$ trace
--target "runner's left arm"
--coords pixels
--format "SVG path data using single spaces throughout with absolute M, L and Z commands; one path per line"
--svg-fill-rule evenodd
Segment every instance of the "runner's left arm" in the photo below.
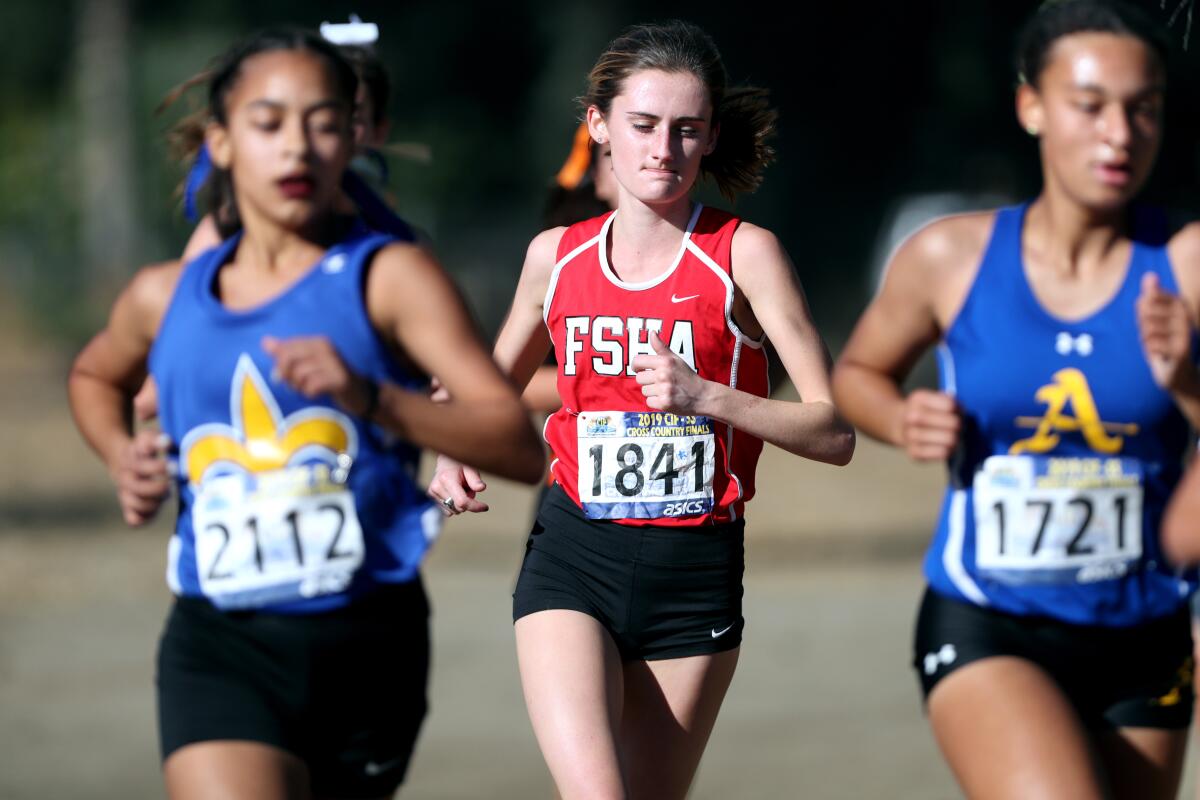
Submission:
M 848 464 L 854 449 L 854 429 L 838 414 L 832 399 L 829 356 L 812 321 L 805 297 L 790 261 L 776 237 L 768 231 L 743 222 L 732 239 L 733 278 L 777 352 L 801 398 L 800 403 L 759 397 L 700 377 L 652 334 L 656 354 L 639 356 L 632 361 L 649 406 L 678 413 L 711 416 L 802 457 L 838 465 Z
M 425 391 L 413 391 L 390 383 L 374 386 L 362 376 L 352 375 L 326 339 L 264 340 L 280 377 L 308 396 L 327 393 L 350 414 L 365 415 L 400 437 L 498 475 L 529 483 L 539 482 L 545 463 L 545 455 L 516 391 L 489 356 L 454 284 L 425 247 L 397 243 L 380 250 L 372 264 L 364 290 L 371 323 L 389 344 L 403 352 L 428 374 L 436 375 L 451 397 L 445 402 L 434 402 Z
M 550 338 L 543 320 L 543 305 L 555 261 L 555 257 L 564 229 L 560 227 L 540 233 L 530 243 L 512 305 L 498 336 L 493 354 L 496 363 L 518 389 L 523 389 L 546 356 L 551 345 Z M 488 505 L 476 496 L 486 489 L 486 483 L 476 470 L 467 467 L 449 454 L 440 454 L 428 491 L 430 496 L 440 501 L 451 499 L 454 505 L 444 507 L 449 515 L 465 512 L 480 513 L 488 510 Z
M 1152 274 L 1144 276 L 1136 306 L 1139 333 L 1150 369 L 1156 383 L 1171 393 L 1176 404 L 1194 429 L 1200 429 L 1200 371 L 1197 367 L 1193 343 L 1200 320 L 1200 223 L 1193 222 L 1180 229 L 1172 238 L 1168 246 L 1168 251 L 1179 289 L 1178 295 L 1166 291 Z
M 1165 513 L 1161 530 L 1161 539 L 1164 550 L 1170 559 L 1178 565 L 1194 564 L 1200 561 L 1200 533 L 1195 522 L 1200 518 L 1200 464 L 1194 458 L 1182 481 L 1178 484 Z

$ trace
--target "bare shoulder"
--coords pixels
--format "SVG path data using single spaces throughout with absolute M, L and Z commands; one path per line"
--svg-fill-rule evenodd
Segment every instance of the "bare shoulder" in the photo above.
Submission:
M 441 268 L 430 244 L 423 241 L 404 242 L 396 241 L 381 247 L 375 254 L 370 265 L 369 282 L 383 281 L 388 282 L 395 280 L 409 278 L 431 271 L 442 272 Z
M 173 260 L 145 266 L 138 271 L 122 293 L 114 310 L 114 315 L 128 315 L 128 321 L 150 338 L 154 336 L 173 296 L 184 267 L 182 260 Z
M 457 286 L 443 268 L 429 245 L 422 242 L 392 242 L 380 248 L 371 259 L 365 283 L 365 298 L 368 315 L 376 329 L 383 332 L 394 332 L 400 320 L 422 318 L 424 314 L 459 302 Z
M 751 292 L 760 284 L 770 292 L 772 286 L 777 286 L 779 279 L 794 283 L 799 280 L 791 261 L 778 237 L 768 229 L 743 221 L 734 232 L 730 244 L 731 275 L 735 284 L 744 291 Z
M 137 271 L 126 290 L 132 298 L 149 307 L 160 305 L 164 307 L 170 302 L 184 267 L 183 260 L 171 260 L 145 266 Z
M 769 230 L 754 224 L 743 221 L 738 226 L 733 235 L 731 242 L 731 255 L 735 262 L 743 264 L 753 263 L 764 257 L 784 255 L 784 248 L 776 235 Z
M 216 225 L 213 215 L 209 213 L 204 216 L 195 228 L 184 249 L 181 259 L 184 263 L 188 263 L 197 256 L 207 250 L 220 244 L 222 240 L 220 233 Z
M 889 271 L 897 268 L 918 271 L 929 277 L 940 276 L 966 271 L 974 273 L 986 247 L 994 224 L 995 211 L 989 210 L 959 214 L 938 218 L 921 227 L 902 242 L 893 254 Z
M 957 315 L 972 285 L 991 235 L 996 211 L 989 210 L 965 213 L 939 218 L 923 226 L 902 242 L 894 251 L 885 269 L 879 299 L 925 308 L 941 330 L 946 330 Z
M 757 304 L 761 310 L 764 303 L 772 303 L 785 297 L 795 291 L 800 291 L 799 277 L 781 242 L 771 230 L 742 221 L 734 232 L 730 244 L 730 274 L 735 285 L 751 304 Z
M 558 250 L 567 227 L 557 227 L 543 231 L 532 239 L 527 249 L 523 270 L 523 280 L 526 276 L 539 283 L 548 282 L 551 274 L 558 261 Z
M 1167 244 L 1169 260 L 1181 293 L 1196 306 L 1200 306 L 1200 221 L 1192 220 L 1181 225 L 1174 230 Z

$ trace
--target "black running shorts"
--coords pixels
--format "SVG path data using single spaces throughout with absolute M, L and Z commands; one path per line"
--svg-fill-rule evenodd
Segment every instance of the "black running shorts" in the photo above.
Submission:
M 562 609 L 579 611 L 595 618 L 608 630 L 625 660 L 656 660 L 715 653 L 739 647 L 743 628 L 742 607 L 744 559 L 743 521 L 694 527 L 628 526 L 610 521 L 589 520 L 557 484 L 551 489 L 541 507 L 526 546 L 526 551 L 514 594 L 514 620 L 543 610 Z
M 939 681 L 963 665 L 992 656 L 1011 656 L 1025 659 L 1041 667 L 1056 681 L 1087 727 L 1094 729 L 1128 727 L 1179 729 L 1189 726 L 1193 707 L 1192 667 L 1192 641 L 1187 607 L 1170 616 L 1129 628 L 1076 625 L 1046 618 L 1016 616 L 950 599 L 927 589 L 918 616 L 915 633 L 914 664 L 925 698 Z
M 157 675 L 160 742 L 163 760 L 185 745 L 212 740 L 240 740 L 264 743 L 294 754 L 308 765 L 313 795 L 352 798 L 389 797 L 402 782 L 427 707 L 426 690 L 429 659 L 429 606 L 420 580 L 381 588 L 344 608 L 318 614 L 292 615 L 248 611 L 222 612 L 202 598 L 177 598 L 160 641 Z

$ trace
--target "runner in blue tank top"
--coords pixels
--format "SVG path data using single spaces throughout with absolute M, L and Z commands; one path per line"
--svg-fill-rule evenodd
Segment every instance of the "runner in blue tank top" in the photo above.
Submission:
M 417 447 L 434 447 L 498 474 L 535 483 L 544 465 L 542 451 L 517 395 L 483 349 L 455 288 L 425 249 L 370 230 L 337 212 L 340 182 L 354 150 L 351 123 L 357 79 L 337 49 L 308 32 L 268 30 L 233 47 L 212 70 L 207 143 L 224 189 L 216 219 L 226 241 L 188 264 L 174 262 L 141 270 L 116 302 L 107 327 L 88 344 L 73 366 L 69 386 L 72 409 L 86 439 L 111 469 L 126 522 L 137 526 L 151 519 L 175 482 L 180 510 L 169 554 L 168 581 L 177 598 L 161 640 L 157 676 L 164 779 L 171 797 L 390 797 L 403 777 L 424 712 L 428 649 L 427 607 L 417 568 L 427 543 L 424 521 L 440 513 L 413 484 Z M 148 368 L 156 380 L 163 435 L 130 432 L 128 403 Z M 424 387 L 423 374 L 437 374 L 455 400 L 434 405 Z
M 917 619 L 914 659 L 935 737 L 963 789 L 969 797 L 1175 797 L 1193 704 L 1187 599 L 1196 583 L 1164 557 L 1158 535 L 1165 503 L 1179 477 L 1191 426 L 1200 420 L 1200 378 L 1190 357 L 1200 296 L 1200 225 L 1171 229 L 1162 211 L 1131 205 L 1152 167 L 1161 139 L 1166 47 L 1152 23 L 1132 8 L 1100 0 L 1066 0 L 1042 5 L 1021 34 L 1017 110 L 1021 124 L 1039 144 L 1045 188 L 1031 204 L 943 219 L 919 231 L 896 251 L 879 294 L 862 317 L 834 373 L 837 403 L 864 432 L 904 449 L 917 461 L 947 461 L 950 481 L 924 569 L 929 585 Z M 902 393 L 901 383 L 918 356 L 937 342 L 941 390 Z
M 322 38 L 339 46 L 339 51 L 353 67 L 358 81 L 353 122 L 356 154 L 342 180 L 342 198 L 338 207 L 340 213 L 359 216 L 368 228 L 407 242 L 418 241 L 417 231 L 395 212 L 380 195 L 386 191 L 387 163 L 381 149 L 386 146 L 390 130 L 389 107 L 391 81 L 386 68 L 374 48 L 379 33 L 378 26 L 352 17 L 351 23 L 321 24 Z M 191 222 L 198 222 L 183 250 L 181 261 L 185 264 L 222 241 L 213 212 L 200 216 L 202 197 L 209 190 L 214 171 L 210 155 L 203 142 L 206 120 L 199 114 L 189 114 L 173 128 L 170 135 L 180 158 L 191 165 L 181 187 L 184 216 Z M 148 377 L 133 400 L 135 419 L 147 423 L 157 417 L 157 392 L 153 377 Z M 207 82 L 207 71 L 194 76 L 171 91 L 160 107 L 160 111 L 170 108 L 187 92 Z
M 379 32 L 378 26 L 352 17 L 352 22 L 337 24 L 324 23 L 321 28 L 323 38 L 339 46 L 339 51 L 354 70 L 358 81 L 353 122 L 356 154 L 342 179 L 343 198 L 338 208 L 344 213 L 357 213 L 370 228 L 409 242 L 417 237 L 413 228 L 393 211 L 377 192 L 386 189 L 387 163 L 382 151 L 387 144 L 391 126 L 389 115 L 391 80 L 385 66 L 375 50 Z M 207 191 L 214 172 L 210 154 L 203 144 L 205 119 L 198 115 L 190 115 L 172 130 L 171 137 L 181 151 L 179 156 L 191 165 L 181 188 L 184 212 L 189 221 L 198 223 L 185 246 L 181 259 L 185 263 L 222 241 L 213 213 L 200 216 L 200 197 Z M 160 107 L 160 111 L 170 107 L 185 93 L 205 80 L 208 72 L 201 72 L 171 91 Z M 153 388 L 144 393 L 147 411 L 153 411 Z

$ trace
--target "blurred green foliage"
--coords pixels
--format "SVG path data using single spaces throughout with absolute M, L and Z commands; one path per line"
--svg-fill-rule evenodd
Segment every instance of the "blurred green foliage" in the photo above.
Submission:
M 176 115 L 155 116 L 154 109 L 170 88 L 198 71 L 237 36 L 262 25 L 283 22 L 311 25 L 356 13 L 381 25 L 380 53 L 393 72 L 392 139 L 432 146 L 432 163 L 392 159 L 392 193 L 402 214 L 429 232 L 488 332 L 494 331 L 507 307 L 528 239 L 537 231 L 545 190 L 569 149 L 585 74 L 604 43 L 629 23 L 680 16 L 699 23 L 715 37 L 734 81 L 768 86 L 781 113 L 777 160 L 760 192 L 739 202 L 737 212 L 779 234 L 796 263 L 820 324 L 835 343 L 868 297 L 881 223 L 900 198 L 925 192 L 992 192 L 1017 198 L 1038 191 L 1036 151 L 1013 120 L 1011 51 L 1015 30 L 1035 3 L 1001 0 L 796 4 L 782 15 L 765 4 L 704 0 L 673 2 L 538 0 L 523 3 L 367 2 L 126 0 L 130 28 L 124 58 L 132 86 L 137 240 L 129 274 L 141 263 L 174 257 L 189 234 L 175 190 L 185 168 L 170 161 L 162 135 Z M 97 283 L 81 250 L 78 145 L 83 138 L 74 87 L 81 9 L 88 0 L 10 0 L 0 5 L 0 197 L 0 291 L 14 299 L 37 329 L 72 348 L 98 327 L 118 287 Z M 1167 146 L 1149 194 L 1156 199 L 1189 206 L 1195 187 L 1197 111 L 1186 100 L 1196 89 L 1194 53 L 1180 53 L 1174 66 Z M 1165 19 L 1155 0 L 1146 6 Z

